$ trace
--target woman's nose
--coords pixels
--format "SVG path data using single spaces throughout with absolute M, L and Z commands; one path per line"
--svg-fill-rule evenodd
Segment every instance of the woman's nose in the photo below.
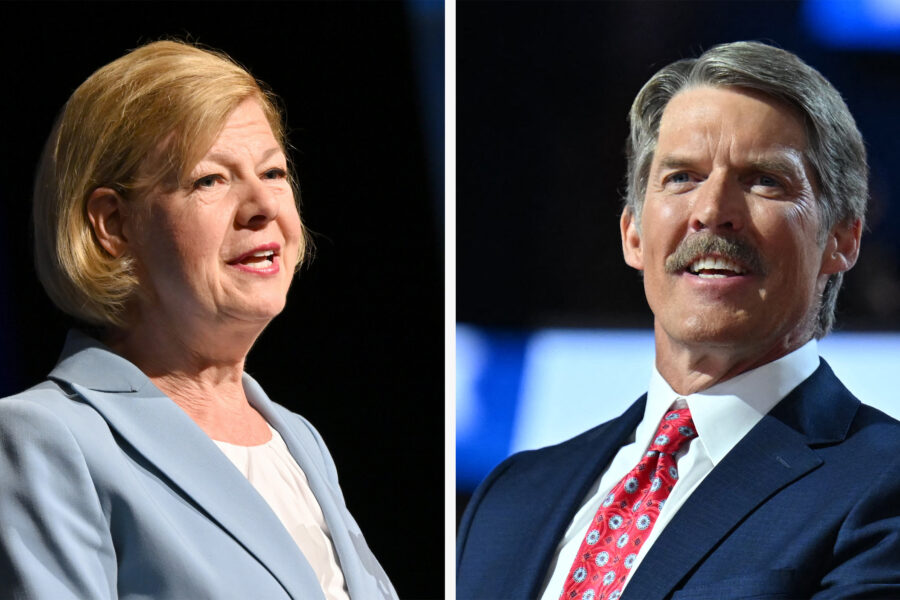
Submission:
M 244 183 L 238 193 L 241 194 L 240 203 L 237 213 L 237 219 L 240 226 L 256 229 L 263 226 L 277 217 L 279 209 L 279 203 L 275 193 L 262 182 L 257 180 L 253 180 Z

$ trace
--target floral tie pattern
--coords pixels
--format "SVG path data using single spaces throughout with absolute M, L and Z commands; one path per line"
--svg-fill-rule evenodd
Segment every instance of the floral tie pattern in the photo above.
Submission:
M 567 600 L 616 600 L 621 594 L 627 576 L 637 557 L 642 542 L 647 539 L 656 520 L 678 477 L 674 455 L 684 443 L 697 435 L 689 410 L 685 408 L 670 411 L 665 415 L 648 449 L 636 467 L 615 485 L 598 510 L 580 547 L 559 598 Z

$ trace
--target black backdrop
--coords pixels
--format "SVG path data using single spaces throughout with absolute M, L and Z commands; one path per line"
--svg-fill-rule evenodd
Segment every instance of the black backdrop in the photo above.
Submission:
M 432 196 L 426 161 L 423 116 L 416 87 L 412 38 L 406 5 L 398 2 L 324 3 L 0 3 L 0 38 L 5 59 L 2 95 L 3 134 L 0 144 L 0 197 L 3 209 L 0 274 L 0 396 L 11 394 L 42 380 L 53 365 L 64 340 L 67 323 L 45 297 L 32 271 L 29 194 L 38 157 L 54 118 L 71 92 L 94 70 L 140 44 L 167 36 L 186 37 L 226 51 L 284 98 L 303 198 L 303 220 L 316 234 L 316 259 L 297 278 L 286 309 L 260 338 L 246 365 L 272 398 L 309 418 L 322 434 L 336 462 L 347 503 L 402 598 L 435 598 L 443 596 L 441 544 L 443 537 L 443 265 L 438 204 Z M 431 548 L 430 559 L 416 549 Z

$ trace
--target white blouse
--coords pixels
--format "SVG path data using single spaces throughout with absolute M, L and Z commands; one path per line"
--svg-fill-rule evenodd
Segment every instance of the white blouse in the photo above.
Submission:
M 256 446 L 241 446 L 215 440 L 216 444 L 268 503 L 285 527 L 315 572 L 328 600 L 349 600 L 344 578 L 332 545 L 331 538 L 320 507 L 308 483 L 307 477 L 290 454 L 281 436 L 270 426 L 272 438 L 264 444 Z

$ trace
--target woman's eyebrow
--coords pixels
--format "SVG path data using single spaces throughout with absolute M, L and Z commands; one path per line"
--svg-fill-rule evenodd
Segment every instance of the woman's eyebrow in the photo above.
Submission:
M 202 158 L 199 162 L 209 161 L 224 164 L 229 164 L 234 161 L 234 154 L 227 151 L 213 151 Z M 282 148 L 278 146 L 273 146 L 262 153 L 259 159 L 257 160 L 257 164 L 264 162 L 270 159 L 272 156 L 283 152 Z

